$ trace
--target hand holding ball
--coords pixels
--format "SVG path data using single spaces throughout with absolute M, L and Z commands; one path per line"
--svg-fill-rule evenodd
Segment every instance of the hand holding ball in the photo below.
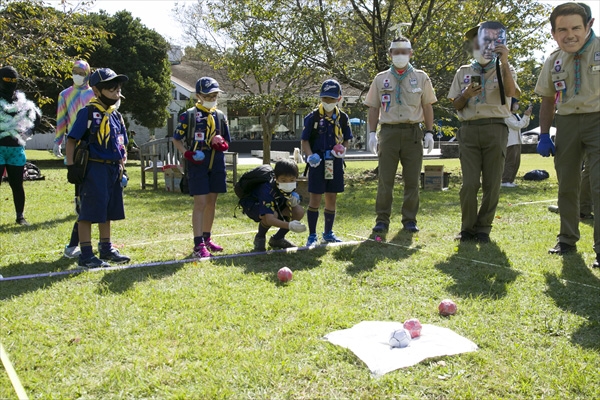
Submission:
M 291 270 L 287 267 L 283 267 L 278 271 L 277 276 L 278 278 L 281 283 L 286 283 L 292 280 L 293 276 L 293 274 Z
M 448 316 L 453 315 L 457 312 L 457 306 L 453 301 L 449 299 L 446 299 L 441 301 L 438 307 L 438 308 L 440 315 L 444 316 Z
M 420 336 L 421 332 L 422 326 L 419 320 L 415 318 L 408 320 L 404 322 L 404 327 L 410 334 L 411 338 L 416 338 Z
M 203 151 L 199 150 L 196 150 L 196 151 L 192 157 L 194 161 L 202 161 L 205 159 L 205 155 Z
M 337 158 L 343 158 L 345 157 L 346 149 L 342 144 L 337 144 L 333 147 L 332 151 L 332 155 Z

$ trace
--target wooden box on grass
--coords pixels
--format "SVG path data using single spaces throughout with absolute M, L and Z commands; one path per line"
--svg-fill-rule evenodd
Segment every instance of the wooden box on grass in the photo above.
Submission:
M 431 166 L 424 166 L 424 181 L 423 188 L 426 190 L 443 190 L 444 186 L 444 169 L 443 165 L 435 165 Z

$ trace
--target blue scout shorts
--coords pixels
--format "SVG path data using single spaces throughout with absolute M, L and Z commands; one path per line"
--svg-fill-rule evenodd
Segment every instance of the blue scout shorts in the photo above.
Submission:
M 79 221 L 89 221 L 93 223 L 103 223 L 110 221 L 121 220 L 125 218 L 123 199 L 123 189 L 119 178 L 120 174 L 119 165 L 113 164 L 107 164 L 90 161 L 88 162 L 85 178 L 79 188 L 80 204 Z
M 334 158 L 334 172 L 333 179 L 325 180 L 325 160 L 323 159 L 317 168 L 309 167 L 308 178 L 308 192 L 316 194 L 331 193 L 339 193 L 344 192 L 344 182 L 343 159 Z
M 209 170 L 210 159 L 211 155 L 211 150 L 205 150 L 205 158 L 203 164 L 194 164 L 188 161 L 188 181 L 189 193 L 191 196 L 198 195 L 205 195 L 211 193 L 226 193 L 226 174 L 224 156 L 222 152 L 216 152 L 213 162 L 212 169 Z

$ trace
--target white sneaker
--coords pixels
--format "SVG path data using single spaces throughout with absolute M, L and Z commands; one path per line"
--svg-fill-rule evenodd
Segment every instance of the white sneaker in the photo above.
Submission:
M 504 182 L 506 183 L 501 183 L 501 187 L 513 188 L 517 187 L 517 185 L 513 183 L 509 182 Z
M 79 246 L 74 246 L 68 247 L 70 246 L 66 245 L 63 253 L 64 257 L 72 259 L 73 258 L 79 257 L 81 253 Z

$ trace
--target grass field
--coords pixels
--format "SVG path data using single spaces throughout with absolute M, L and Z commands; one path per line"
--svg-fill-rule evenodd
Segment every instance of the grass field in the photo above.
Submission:
M 400 231 L 401 184 L 397 192 L 388 243 L 365 242 L 358 245 L 308 251 L 114 271 L 94 272 L 51 278 L 0 282 L 0 336 L 31 399 L 211 399 L 215 398 L 256 399 L 476 399 L 537 398 L 600 399 L 600 272 L 588 268 L 593 260 L 591 225 L 583 224 L 579 253 L 562 258 L 549 256 L 546 249 L 555 243 L 559 217 L 545 210 L 558 193 L 552 160 L 525 154 L 521 173 L 538 167 L 549 171 L 552 179 L 536 183 L 518 181 L 519 189 L 503 189 L 490 245 L 458 245 L 452 239 L 459 230 L 460 214 L 458 196 L 460 173 L 457 160 L 434 160 L 426 164 L 442 164 L 453 174 L 448 192 L 422 192 L 419 225 L 422 231 L 414 236 Z M 75 262 L 60 257 L 73 223 L 72 191 L 60 160 L 54 160 L 45 152 L 28 152 L 29 158 L 38 162 L 47 180 L 26 183 L 28 227 L 16 226 L 9 185 L 0 185 L 0 273 L 5 277 L 75 268 Z M 403 321 L 410 317 L 451 329 L 479 344 L 477 352 L 427 361 L 376 379 L 352 353 L 321 340 L 328 333 L 367 320 Z M 184 195 L 139 189 L 140 169 L 135 163 L 129 167 L 131 181 L 125 197 L 127 220 L 113 224 L 113 240 L 135 263 L 181 259 L 191 254 L 191 199 Z M 335 232 L 348 241 L 368 236 L 373 225 L 376 181 L 363 178 L 376 163 L 349 163 L 347 191 L 340 197 Z M 234 218 L 235 196 L 232 192 L 220 197 L 214 234 L 230 234 L 217 239 L 230 254 L 251 251 L 255 224 L 240 213 Z M 456 300 L 460 311 L 452 318 L 437 315 L 437 303 L 445 297 Z M 276 271 L 283 265 L 294 270 L 294 280 L 286 286 L 276 283 Z M 16 398 L 7 375 L 0 369 L 0 398 Z M 290 239 L 302 245 L 307 236 L 290 233 Z

